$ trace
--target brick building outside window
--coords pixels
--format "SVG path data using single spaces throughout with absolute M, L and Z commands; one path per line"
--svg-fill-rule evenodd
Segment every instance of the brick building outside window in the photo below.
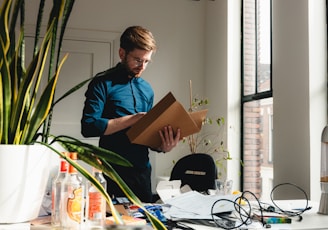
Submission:
M 272 137 L 273 126 L 272 122 L 273 118 L 272 93 L 271 59 L 271 0 L 243 0 L 242 33 L 242 96 L 242 157 L 244 165 L 243 167 L 242 188 L 243 191 L 251 191 L 259 198 L 266 199 L 270 199 L 270 192 L 272 188 L 273 172 L 273 160 Z

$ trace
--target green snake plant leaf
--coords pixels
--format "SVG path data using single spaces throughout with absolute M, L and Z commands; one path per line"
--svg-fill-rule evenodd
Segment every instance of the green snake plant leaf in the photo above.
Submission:
M 5 46 L 3 42 L 2 38 L 0 38 L 0 45 L 1 43 L 0 52 L 0 57 L 2 61 L 1 66 L 1 73 L 0 86 L 2 89 L 0 93 L 0 104 L 3 106 L 0 106 L 0 126 L 1 128 L 0 133 L 1 143 L 7 143 L 8 141 L 8 133 L 5 131 L 9 129 L 9 128 L 11 100 L 11 91 L 10 76 L 10 72 L 5 51 Z
M 61 152 L 60 152 L 54 148 L 50 145 L 43 142 L 35 142 L 44 145 L 51 149 L 64 159 L 70 164 L 74 167 L 90 182 L 100 191 L 105 198 L 107 203 L 108 203 L 117 224 L 123 225 L 124 223 L 119 213 L 116 209 L 111 200 L 107 192 L 102 186 L 86 169 L 82 167 L 76 162 L 72 160 L 64 154 Z
M 59 67 L 56 72 L 54 77 L 49 81 L 45 89 L 42 94 L 33 114 L 31 118 L 26 137 L 25 142 L 32 142 L 35 136 L 33 134 L 37 133 L 37 132 L 47 117 L 52 106 L 52 103 L 56 86 L 59 75 L 59 73 L 63 64 L 67 58 L 68 55 L 65 55 L 60 64 Z
M 79 83 L 75 86 L 71 88 L 71 89 L 66 92 L 60 97 L 55 101 L 54 100 L 53 106 L 54 106 L 62 100 L 82 87 L 91 80 L 93 79 L 93 77 L 88 79 L 87 79 Z
M 119 155 L 111 151 L 104 149 L 91 145 L 82 142 L 74 138 L 66 136 L 58 136 L 53 139 L 50 144 L 57 142 L 63 146 L 67 151 L 72 152 L 78 152 L 78 159 L 83 161 L 96 168 L 101 169 L 100 161 L 98 160 L 101 159 L 92 152 L 98 153 L 103 152 L 103 155 L 113 155 L 109 158 L 113 160 L 111 162 L 124 166 L 131 166 L 130 162 L 123 158 Z M 106 191 L 100 190 L 104 195 L 111 210 L 115 220 L 117 224 L 124 224 L 118 212 L 115 208 L 109 196 Z M 87 178 L 89 181 L 93 183 L 89 175 L 84 173 L 78 168 L 76 169 Z M 94 185 L 97 186 L 97 184 Z
M 52 39 L 51 40 L 51 47 L 50 51 L 48 75 L 48 79 L 49 81 L 52 75 L 53 67 L 53 66 L 57 64 L 58 63 L 58 59 L 55 63 L 56 46 L 57 38 L 57 30 L 59 19 L 60 19 L 62 14 L 65 1 L 66 0 L 58 0 L 53 2 L 53 6 L 49 17 L 48 26 L 47 30 L 51 30 L 53 35 Z M 51 27 L 51 25 L 53 22 L 55 26 Z M 59 46 L 58 51 L 60 53 L 61 46 L 60 48 Z
M 11 4 L 10 1 L 5 1 L 1 9 L 0 20 L 0 28 L 1 30 L 0 37 L 3 42 L 3 43 L 6 48 L 7 51 L 10 43 L 9 30 L 8 26 L 9 22 L 9 18 L 10 8 Z M 2 60 L 1 58 L 0 62 Z M 4 53 L 6 53 L 5 51 Z
M 108 176 L 115 182 L 116 182 L 125 194 L 128 199 L 133 203 L 142 209 L 143 209 L 155 229 L 166 229 L 162 222 L 157 219 L 156 217 L 151 214 L 144 208 L 142 203 L 139 199 L 128 186 L 112 167 L 111 163 L 119 165 L 128 166 L 132 165 L 126 160 L 119 155 L 111 151 L 79 141 L 79 140 L 71 137 L 65 136 L 58 136 L 53 139 L 53 142 L 57 142 L 61 144 L 64 148 L 71 152 L 78 152 L 78 158 L 83 161 L 94 167 L 99 169 Z
M 79 153 L 79 157 L 83 155 L 95 155 L 99 158 L 106 160 L 109 162 L 119 165 L 127 167 L 131 167 L 133 165 L 132 164 L 120 155 L 112 151 L 96 146 L 86 143 L 83 142 L 73 137 L 65 136 L 66 135 L 62 135 L 54 137 L 51 143 L 57 142 L 63 146 L 67 151 L 72 152 L 77 152 Z M 90 160 L 85 163 L 92 164 Z
M 66 0 L 65 3 L 65 5 L 63 9 L 62 20 L 60 35 L 58 43 L 58 47 L 62 47 L 62 44 L 64 36 L 66 29 L 67 24 L 71 13 L 72 12 L 75 1 L 76 0 Z M 57 59 L 58 61 L 60 56 L 60 52 L 57 52 Z
M 56 142 L 62 145 L 67 151 L 71 152 L 75 152 L 79 153 L 79 156 L 84 155 L 95 155 L 112 163 L 123 166 L 130 167 L 132 166 L 130 162 L 120 155 L 112 151 L 93 145 L 86 143 L 83 142 L 73 137 L 65 136 L 66 135 L 61 135 L 53 138 L 53 140 L 49 143 L 52 143 Z M 87 162 L 85 163 L 92 164 L 92 162 L 91 162 Z
M 56 70 L 58 68 L 58 64 L 60 57 L 60 53 L 65 32 L 68 21 L 74 5 L 75 1 L 76 0 L 63 0 L 59 1 L 54 1 L 54 3 L 53 8 L 51 12 L 50 19 L 55 18 L 59 20 L 55 20 L 56 24 L 55 28 L 53 31 L 55 35 L 52 39 L 52 43 L 50 57 L 49 73 L 48 74 L 50 77 L 53 68 L 53 64 L 57 64 L 55 66 Z M 46 143 L 49 135 L 52 119 L 53 110 L 51 109 L 47 118 L 44 122 L 43 130 L 43 134 L 42 138 Z M 61 19 L 61 27 L 60 32 L 59 39 L 57 39 L 57 32 L 56 34 L 58 24 Z M 58 40 L 57 51 L 57 56 L 55 61 L 56 45 L 56 41 Z M 49 26 L 51 21 L 49 19 L 48 26 Z
M 37 51 L 37 45 L 40 37 L 40 33 L 42 21 L 44 11 L 45 1 L 46 0 L 40 0 L 38 13 L 36 25 L 35 35 L 34 46 L 34 53 L 33 51 L 34 55 Z
M 132 191 L 127 185 L 124 181 L 117 173 L 108 162 L 104 161 L 104 165 L 106 165 L 106 167 L 101 167 L 100 169 L 116 183 L 121 189 L 129 200 L 140 208 L 144 211 L 148 218 L 151 222 L 154 229 L 163 230 L 161 229 L 166 229 L 165 225 L 154 216 L 150 213 L 148 211 L 143 205 L 141 201 L 139 199 Z
M 40 83 L 43 76 L 43 71 L 47 58 L 47 54 L 50 46 L 49 42 L 51 37 L 50 31 L 48 31 L 39 50 L 32 60 L 24 76 L 22 76 L 22 81 L 19 87 L 17 99 L 13 104 L 12 111 L 12 118 L 10 127 L 11 133 L 13 140 L 12 142 L 18 144 L 29 143 L 31 142 L 24 142 L 27 140 L 26 136 L 27 129 L 30 124 L 30 119 L 34 109 L 34 103 L 39 86 Z M 14 71 L 11 75 L 15 75 Z M 13 77 L 18 78 L 18 75 Z M 30 135 L 35 136 L 35 133 Z M 28 114 L 25 117 L 24 114 Z
M 8 132 L 5 131 L 9 128 L 11 101 L 11 87 L 9 63 L 7 55 L 8 49 L 9 51 L 10 42 L 8 25 L 10 8 L 11 5 L 9 1 L 3 3 L 0 14 L 0 46 L 1 50 L 0 51 L 0 68 L 1 72 L 0 85 L 1 92 L 0 93 L 1 98 L 0 99 L 0 114 L 0 141 L 6 143 L 8 142 Z
M 40 0 L 39 9 L 37 18 L 34 44 L 31 62 L 25 67 L 25 15 L 24 0 L 4 0 L 0 10 L 0 133 L 0 144 L 28 144 L 39 143 L 47 146 L 74 166 L 86 179 L 95 185 L 104 196 L 111 209 L 117 224 L 124 224 L 119 214 L 115 208 L 108 194 L 95 178 L 84 168 L 54 148 L 45 140 L 39 141 L 37 133 L 41 126 L 47 129 L 41 135 L 46 137 L 50 136 L 48 132 L 51 122 L 51 115 L 54 105 L 80 88 L 93 78 L 88 79 L 78 84 L 54 102 L 54 98 L 57 82 L 61 68 L 66 59 L 67 55 L 60 59 L 60 53 L 65 31 L 69 17 L 73 8 L 74 0 L 52 0 L 53 7 L 49 17 L 46 31 L 44 35 L 40 35 L 44 10 L 45 0 Z M 69 151 L 77 152 L 79 159 L 96 168 L 100 169 L 120 186 L 131 201 L 143 209 L 156 229 L 166 229 L 162 223 L 145 209 L 140 201 L 116 172 L 110 164 L 116 164 L 128 167 L 132 165 L 126 159 L 115 153 L 96 146 L 84 143 L 74 138 L 63 136 L 54 139 Z M 57 40 L 57 27 L 60 27 L 60 36 Z M 20 30 L 18 39 L 15 38 L 18 27 Z M 48 75 L 43 73 L 47 64 Z M 41 90 L 41 83 L 47 85 Z M 21 20 L 18 26 L 18 19 Z M 39 39 L 41 43 L 39 48 Z

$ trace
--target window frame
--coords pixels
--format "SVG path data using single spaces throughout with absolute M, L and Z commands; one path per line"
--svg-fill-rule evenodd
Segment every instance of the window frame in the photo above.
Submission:
M 246 95 L 244 95 L 245 84 L 244 67 L 244 59 L 245 55 L 244 50 L 244 45 L 245 41 L 244 34 L 244 2 L 247 0 L 243 0 L 241 6 L 241 65 L 241 110 L 240 108 L 241 114 L 241 138 L 240 142 L 241 154 L 241 159 L 244 163 L 244 150 L 245 152 L 244 143 L 244 137 L 245 139 L 244 133 L 245 129 L 244 128 L 244 107 L 245 103 L 269 98 L 273 98 L 272 65 L 272 0 L 270 0 L 270 59 L 270 89 L 262 92 L 258 92 L 257 81 L 258 83 L 258 48 L 258 6 L 257 8 L 259 0 L 254 0 L 255 14 L 255 38 L 256 46 L 255 54 L 256 58 L 255 67 L 255 93 Z M 245 190 L 244 189 L 244 174 L 245 176 L 244 168 L 242 168 L 241 173 L 241 181 L 240 179 L 241 187 L 241 191 Z M 272 154 L 272 151 L 269 152 Z

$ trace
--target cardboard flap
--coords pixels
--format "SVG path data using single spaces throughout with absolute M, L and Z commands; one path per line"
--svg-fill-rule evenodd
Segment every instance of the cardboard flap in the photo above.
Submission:
M 193 112 L 190 113 L 191 118 L 193 119 L 199 130 L 202 128 L 202 124 L 206 117 L 208 110 L 206 109 L 202 110 Z

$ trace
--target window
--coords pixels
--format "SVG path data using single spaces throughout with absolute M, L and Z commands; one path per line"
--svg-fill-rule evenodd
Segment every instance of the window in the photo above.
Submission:
M 272 159 L 273 151 L 272 146 L 273 116 L 273 112 L 271 62 L 271 0 L 243 0 L 242 29 L 242 89 L 241 102 L 242 100 L 242 147 L 242 158 L 244 163 L 242 181 L 242 190 L 252 192 L 259 198 L 267 199 L 270 193 L 272 187 L 273 171 L 273 163 Z

